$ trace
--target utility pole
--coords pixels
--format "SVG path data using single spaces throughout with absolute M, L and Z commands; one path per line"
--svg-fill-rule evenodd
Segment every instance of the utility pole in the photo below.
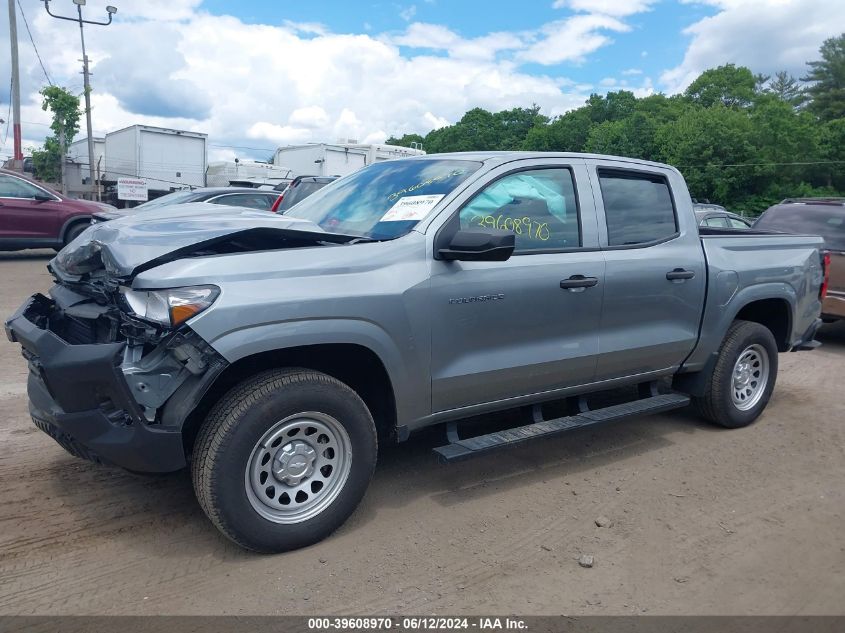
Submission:
M 11 89 L 13 132 L 13 160 L 12 167 L 16 170 L 22 170 L 23 164 L 23 157 L 21 144 L 22 140 L 20 120 L 20 82 L 19 71 L 15 0 L 8 0 L 11 50 L 11 68 L 12 90 Z
M 84 30 L 83 25 L 87 24 L 108 26 L 112 21 L 113 15 L 118 12 L 115 6 L 107 6 L 108 22 L 101 22 L 84 20 L 82 16 L 82 8 L 87 0 L 72 0 L 77 6 L 78 17 L 75 18 L 53 14 L 50 10 L 49 4 L 50 0 L 43 0 L 48 14 L 55 18 L 79 22 L 79 24 L 83 59 L 84 93 L 87 132 L 87 141 L 89 164 L 89 180 L 92 186 L 96 183 L 99 197 L 99 183 L 95 178 L 94 148 L 90 98 L 91 89 L 90 84 L 89 61 L 85 49 Z M 62 161 L 66 159 L 63 154 Z M 10 8 L 11 4 L 14 0 L 10 0 Z

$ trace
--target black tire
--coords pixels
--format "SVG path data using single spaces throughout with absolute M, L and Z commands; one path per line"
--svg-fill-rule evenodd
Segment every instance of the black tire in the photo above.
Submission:
M 692 399 L 698 413 L 705 419 L 726 428 L 739 428 L 747 426 L 756 420 L 768 404 L 775 385 L 778 368 L 778 351 L 776 342 L 771 331 L 759 323 L 737 320 L 730 327 L 720 348 L 717 359 L 707 382 L 705 396 Z M 760 396 L 754 405 L 744 410 L 734 402 L 733 388 L 734 368 L 741 355 L 752 347 L 767 354 L 768 369 L 767 377 Z
M 90 226 L 90 222 L 82 221 L 74 223 L 66 230 L 62 248 L 66 246 L 82 233 L 87 228 Z
M 377 434 L 371 414 L 359 396 L 345 384 L 325 374 L 305 369 L 286 369 L 263 372 L 235 386 L 213 408 L 197 436 L 191 469 L 196 496 L 207 516 L 222 533 L 240 546 L 260 553 L 276 553 L 304 547 L 322 540 L 342 525 L 354 511 L 364 495 L 373 474 L 377 456 Z M 314 516 L 295 523 L 276 523 L 259 513 L 249 492 L 248 472 L 257 444 L 280 421 L 304 412 L 313 412 L 330 417 L 345 430 L 350 447 L 348 475 L 333 500 Z M 285 484 L 268 479 L 282 489 Z

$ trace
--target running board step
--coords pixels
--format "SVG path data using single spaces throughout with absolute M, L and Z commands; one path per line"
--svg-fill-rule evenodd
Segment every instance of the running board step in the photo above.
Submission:
M 552 436 L 567 431 L 599 423 L 647 414 L 662 412 L 687 406 L 691 400 L 688 395 L 677 393 L 669 393 L 580 413 L 576 415 L 538 422 L 531 424 L 475 437 L 453 441 L 446 445 L 432 449 L 443 463 L 461 460 L 490 451 L 512 446 L 533 439 Z

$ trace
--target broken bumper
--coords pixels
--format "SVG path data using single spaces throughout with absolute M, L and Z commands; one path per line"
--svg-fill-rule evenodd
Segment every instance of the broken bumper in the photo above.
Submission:
M 6 323 L 6 333 L 10 341 L 19 343 L 29 364 L 28 390 L 30 411 L 34 423 L 72 454 L 92 461 L 116 465 L 137 472 L 170 472 L 184 468 L 186 462 L 180 429 L 157 426 L 146 422 L 137 403 L 132 396 L 120 368 L 124 343 L 69 344 L 47 328 L 40 327 L 54 307 L 53 300 L 39 294 L 29 299 Z

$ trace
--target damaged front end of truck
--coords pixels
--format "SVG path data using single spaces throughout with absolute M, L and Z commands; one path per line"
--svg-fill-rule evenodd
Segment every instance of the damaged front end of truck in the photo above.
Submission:
M 160 222 L 110 222 L 92 226 L 47 265 L 56 282 L 47 295 L 34 294 L 6 322 L 7 338 L 20 345 L 29 366 L 28 387 L 31 417 L 37 426 L 75 456 L 140 472 L 173 472 L 186 466 L 186 450 L 182 435 L 182 425 L 229 363 L 190 327 L 189 322 L 214 304 L 222 291 L 215 285 L 154 289 L 133 289 L 135 275 L 159 265 L 184 258 L 204 257 L 271 248 L 347 242 L 349 238 L 323 234 L 297 222 L 242 213 L 227 219 L 219 217 L 169 217 Z

